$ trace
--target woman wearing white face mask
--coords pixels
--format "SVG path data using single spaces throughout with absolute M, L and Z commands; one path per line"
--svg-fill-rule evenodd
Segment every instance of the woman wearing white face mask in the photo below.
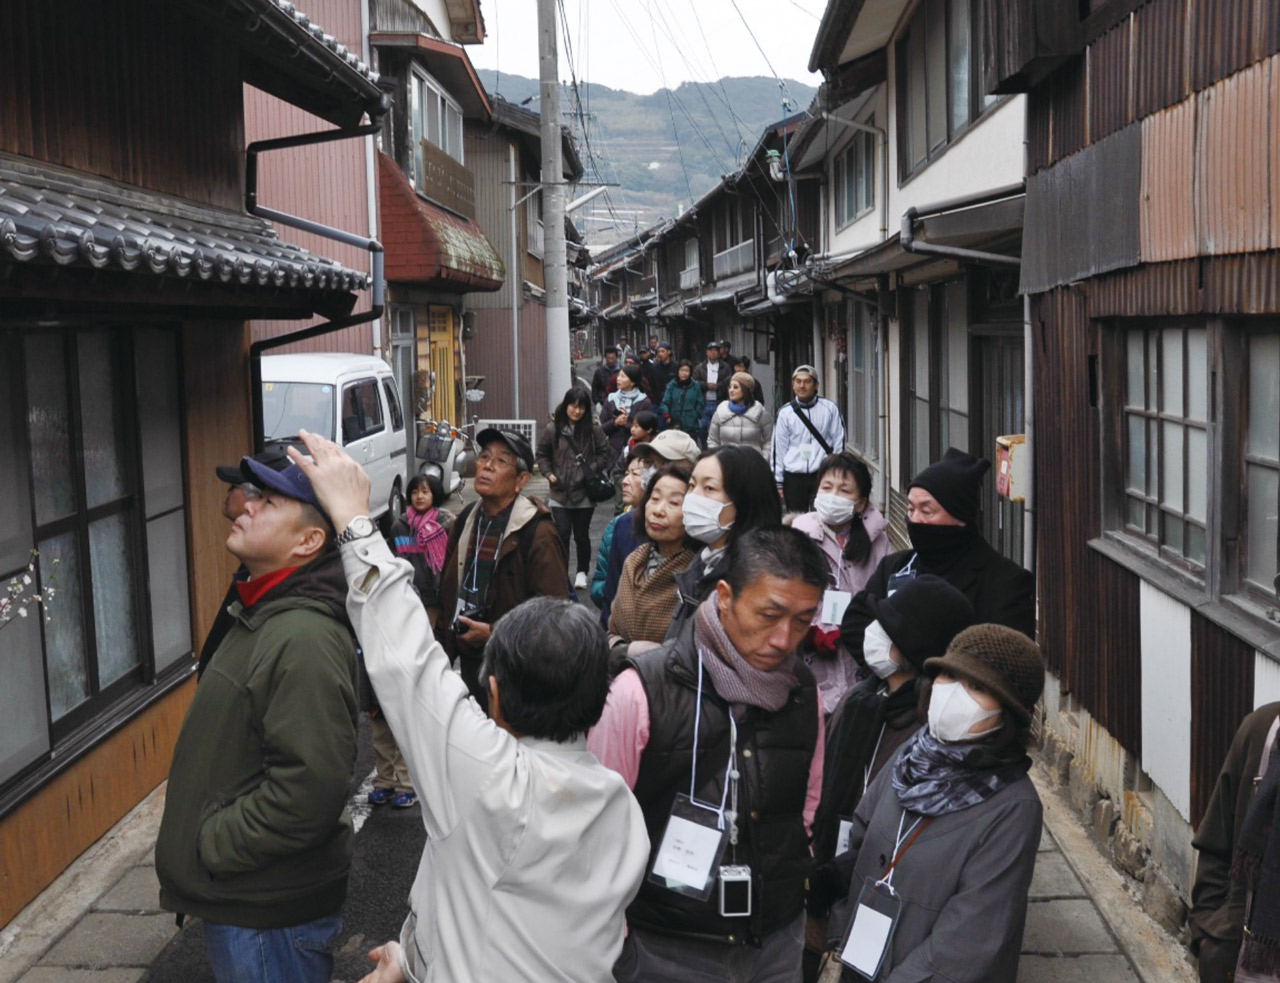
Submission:
M 823 553 L 831 573 L 831 586 L 802 650 L 808 665 L 817 679 L 825 711 L 831 714 L 854 681 L 855 665 L 853 650 L 840 642 L 840 621 L 848 600 L 861 591 L 878 564 L 890 551 L 885 517 L 870 503 L 871 477 L 867 466 L 851 452 L 842 452 L 825 457 L 816 473 L 818 482 L 813 511 L 796 517 L 790 525 L 813 539 Z
M 768 465 L 761 455 L 745 447 L 725 446 L 705 453 L 695 466 L 683 506 L 683 520 L 686 534 L 704 546 L 686 570 L 676 576 L 678 600 L 665 640 L 673 639 L 686 619 L 693 616 L 701 602 L 708 597 L 727 568 L 727 547 L 738 537 L 754 529 L 778 527 L 781 523 L 781 508 Z
M 843 896 L 832 911 L 826 940 L 847 966 L 868 964 L 845 941 L 858 918 L 865 929 L 878 911 L 897 915 L 896 927 L 875 949 L 884 958 L 872 978 L 885 981 L 945 978 L 956 983 L 1015 983 L 1030 886 L 1041 830 L 1042 806 L 1028 775 L 1031 715 L 1043 689 L 1044 674 L 1039 647 L 1019 631 L 985 623 L 965 630 L 954 638 L 944 656 L 927 660 L 924 671 L 933 673 L 927 726 L 918 730 L 868 788 L 855 811 L 849 833 L 849 851 L 835 861 Z M 844 980 L 860 978 L 847 967 Z

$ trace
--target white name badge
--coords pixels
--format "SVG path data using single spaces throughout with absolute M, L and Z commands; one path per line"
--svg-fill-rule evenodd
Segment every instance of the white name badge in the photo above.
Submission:
M 820 623 L 826 625 L 839 625 L 842 621 L 845 613 L 852 599 L 852 593 L 845 591 L 827 589 L 824 593 L 822 604 Z
M 852 821 L 842 818 L 839 822 L 839 827 L 835 849 L 835 856 L 839 857 L 849 852 L 850 846 L 852 827 Z
M 698 807 L 690 802 L 688 796 L 678 794 L 654 861 L 649 879 L 679 893 L 704 900 L 710 896 L 727 836 L 718 826 L 717 812 Z
M 876 979 L 891 945 L 901 908 L 901 901 L 889 886 L 867 878 L 854 909 L 854 915 L 839 952 L 840 962 L 868 980 Z

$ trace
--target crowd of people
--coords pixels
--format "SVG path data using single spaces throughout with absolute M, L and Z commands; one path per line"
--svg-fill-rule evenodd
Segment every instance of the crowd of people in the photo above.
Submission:
M 610 350 L 591 387 L 568 390 L 533 446 L 511 430 L 481 431 L 473 502 L 453 517 L 436 482 L 414 479 L 406 512 L 383 537 L 368 515 L 368 477 L 337 445 L 304 431 L 300 450 L 249 457 L 217 474 L 227 485 L 228 549 L 242 562 L 200 660 L 200 681 L 177 744 L 155 861 L 166 908 L 204 919 L 207 956 L 218 980 L 328 981 L 354 845 L 345 799 L 356 750 L 358 710 L 368 711 L 377 764 L 371 805 L 420 806 L 427 836 L 400 937 L 373 948 L 368 982 L 497 980 L 666 981 L 1015 981 L 1042 816 L 1027 753 L 1043 679 L 1032 575 L 991 548 L 978 527 L 980 491 L 989 463 L 953 448 L 914 477 L 907 491 L 908 549 L 893 552 L 867 464 L 845 448 L 843 421 L 809 365 L 792 373 L 792 398 L 770 415 L 747 359 L 723 359 L 716 343 L 697 366 L 673 362 L 670 344 L 656 343 L 652 359 Z M 1234 968 L 1246 903 L 1273 918 L 1269 829 L 1249 806 L 1256 773 L 1269 806 L 1280 800 L 1280 766 L 1268 772 L 1275 708 L 1243 730 L 1197 845 L 1217 861 L 1202 868 L 1202 916 L 1192 924 L 1203 965 Z M 618 504 L 592 561 L 591 516 L 612 496 Z M 1256 859 L 1244 888 L 1229 868 L 1242 835 Z M 547 479 L 548 502 L 525 493 L 535 467 Z M 1270 942 L 1245 948 L 1274 960 Z

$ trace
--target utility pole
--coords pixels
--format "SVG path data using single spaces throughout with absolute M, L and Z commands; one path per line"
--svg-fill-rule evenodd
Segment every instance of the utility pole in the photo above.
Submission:
M 571 375 L 566 243 L 564 234 L 565 212 L 558 70 L 556 9 L 554 0 L 538 0 L 539 65 L 540 69 L 541 172 L 544 230 L 544 251 L 543 260 L 545 283 L 548 389 L 549 409 L 553 412 L 570 385 Z

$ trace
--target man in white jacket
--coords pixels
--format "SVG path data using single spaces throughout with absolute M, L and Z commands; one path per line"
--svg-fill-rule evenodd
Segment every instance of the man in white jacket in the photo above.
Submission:
M 824 458 L 845 449 L 845 427 L 838 408 L 834 402 L 817 395 L 818 379 L 815 369 L 809 365 L 800 365 L 792 374 L 793 399 L 778 409 L 775 418 L 772 447 L 772 462 L 777 488 L 784 501 L 785 511 L 802 513 L 810 511 L 817 486 L 817 472 Z
M 394 557 L 367 517 L 369 482 L 362 469 L 335 444 L 303 431 L 310 462 L 290 448 L 334 524 L 349 589 L 347 610 L 360 642 L 371 681 L 419 793 L 427 838 L 400 938 L 373 949 L 368 983 L 468 983 L 492 980 L 609 982 L 624 939 L 624 911 L 639 889 L 650 851 L 643 815 L 624 782 L 586 750 L 585 734 L 602 713 L 608 689 L 607 638 L 587 610 L 564 599 L 534 598 L 497 620 L 480 669 L 491 712 L 485 716 L 435 640 L 407 563 Z

